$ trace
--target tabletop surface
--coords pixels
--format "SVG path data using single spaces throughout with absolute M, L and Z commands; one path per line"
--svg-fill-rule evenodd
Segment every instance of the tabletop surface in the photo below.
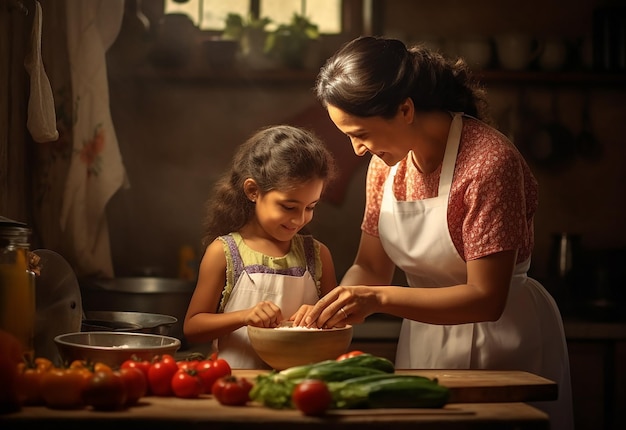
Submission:
M 463 370 L 397 370 L 397 373 L 413 374 L 434 378 L 451 389 L 451 400 L 445 407 L 440 409 L 383 409 L 331 411 L 323 417 L 307 417 L 295 410 L 274 410 L 254 403 L 241 407 L 221 406 L 211 395 L 204 395 L 197 399 L 149 396 L 142 398 L 139 404 L 122 411 L 94 411 L 87 408 L 79 410 L 56 410 L 41 406 L 28 406 L 17 412 L 0 416 L 0 429 L 20 428 L 27 424 L 53 423 L 62 425 L 64 429 L 87 428 L 93 423 L 108 424 L 107 428 L 115 429 L 130 428 L 135 429 L 181 428 L 192 429 L 248 428 L 277 430 L 297 428 L 319 427 L 322 422 L 326 429 L 340 428 L 345 429 L 355 428 L 382 429 L 392 424 L 395 430 L 414 428 L 417 421 L 421 428 L 436 428 L 444 422 L 452 429 L 482 428 L 488 422 L 491 428 L 514 429 L 548 429 L 548 415 L 523 402 L 556 399 L 556 383 L 526 372 L 511 371 Z M 255 370 L 234 370 L 235 375 L 253 379 L 265 371 Z

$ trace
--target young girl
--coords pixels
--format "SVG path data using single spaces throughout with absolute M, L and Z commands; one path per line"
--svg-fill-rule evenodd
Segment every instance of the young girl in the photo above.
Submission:
M 315 136 L 301 129 L 284 125 L 262 128 L 238 149 L 230 169 L 217 184 L 212 197 L 208 203 L 205 237 L 203 243 L 207 247 L 200 265 L 197 285 L 189 305 L 184 323 L 184 333 L 187 340 L 192 343 L 215 341 L 220 357 L 227 360 L 232 368 L 268 368 L 249 345 L 246 326 L 274 327 L 297 312 L 302 305 L 311 305 L 337 285 L 334 267 L 329 249 L 311 236 L 299 233 L 312 219 L 314 210 L 326 185 L 334 176 L 334 162 L 328 150 Z

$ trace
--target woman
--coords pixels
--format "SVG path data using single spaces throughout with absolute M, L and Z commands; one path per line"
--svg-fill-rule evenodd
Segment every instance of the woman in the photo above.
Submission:
M 315 92 L 337 128 L 347 135 L 357 156 L 372 155 L 367 175 L 366 206 L 359 248 L 354 262 L 338 286 L 313 307 L 295 316 L 296 324 L 320 327 L 362 322 L 371 313 L 386 313 L 404 318 L 398 344 L 396 363 L 398 368 L 451 368 L 518 369 L 532 372 L 559 382 L 559 400 L 538 405 L 550 414 L 554 429 L 572 428 L 572 418 L 568 355 L 561 318 L 554 300 L 540 284 L 527 276 L 533 244 L 533 218 L 538 202 L 537 183 L 519 152 L 505 137 L 486 122 L 486 98 L 462 60 L 450 61 L 418 45 L 408 50 L 401 41 L 363 36 L 345 45 L 320 69 Z M 410 288 L 389 285 L 396 266 L 405 272 Z

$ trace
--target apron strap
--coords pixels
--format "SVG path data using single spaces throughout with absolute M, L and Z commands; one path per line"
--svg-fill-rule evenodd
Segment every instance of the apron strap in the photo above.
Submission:
M 454 169 L 456 162 L 462 129 L 462 121 L 463 113 L 457 113 L 453 113 L 453 117 L 449 132 L 441 170 L 438 194 L 440 196 L 449 194 L 451 187 L 453 177 Z
M 226 243 L 229 249 L 231 255 L 233 267 L 233 275 L 234 283 L 238 279 L 245 269 L 243 263 L 241 255 L 232 235 L 228 234 L 221 237 Z
M 307 269 L 314 278 L 315 276 L 316 265 L 315 250 L 314 241 L 312 236 L 308 235 L 303 236 L 303 244 L 305 255 Z

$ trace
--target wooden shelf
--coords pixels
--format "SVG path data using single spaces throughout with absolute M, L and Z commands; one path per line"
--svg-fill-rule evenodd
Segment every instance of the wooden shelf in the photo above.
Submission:
M 626 85 L 626 72 L 619 73 L 615 72 L 572 71 L 509 71 L 492 69 L 494 70 L 484 70 L 476 73 L 484 84 L 523 85 L 577 85 L 600 86 L 622 86 Z
M 228 85 L 240 85 L 261 84 L 265 85 L 288 84 L 305 84 L 313 86 L 316 76 L 317 71 L 294 69 L 253 70 L 240 68 L 210 69 L 208 67 L 186 68 L 161 68 L 151 67 L 138 70 L 135 76 L 139 79 L 170 81 L 180 82 Z
M 219 69 L 213 69 L 203 66 L 185 68 L 147 67 L 141 69 L 135 74 L 137 78 L 141 79 L 210 84 L 243 85 L 306 84 L 313 85 L 316 78 L 317 70 L 288 69 L 280 68 L 268 70 L 253 70 L 239 67 Z M 510 71 L 494 69 L 490 69 L 475 72 L 477 77 L 486 85 L 532 85 L 565 86 L 569 85 L 621 87 L 626 85 L 626 72 L 562 71 L 564 72 L 538 71 Z

